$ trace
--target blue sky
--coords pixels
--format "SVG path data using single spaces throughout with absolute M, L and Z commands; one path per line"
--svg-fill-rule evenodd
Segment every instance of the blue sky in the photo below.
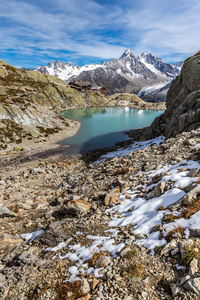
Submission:
M 90 0 L 0 0 L 0 58 L 15 66 L 35 67 L 46 64 L 56 59 L 82 65 L 88 63 L 99 62 L 113 58 L 119 58 L 126 48 L 130 48 L 137 57 L 143 52 L 151 53 L 167 62 L 177 62 L 185 59 L 199 50 L 200 46 L 200 0 L 194 0 Z

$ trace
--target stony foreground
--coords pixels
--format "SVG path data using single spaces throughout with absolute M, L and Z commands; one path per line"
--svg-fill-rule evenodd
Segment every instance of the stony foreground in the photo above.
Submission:
M 34 164 L 14 170 L 8 175 L 0 178 L 0 226 L 1 230 L 0 255 L 0 299 L 116 299 L 120 300 L 143 299 L 199 299 L 200 291 L 200 274 L 198 266 L 200 259 L 200 226 L 197 221 L 200 208 L 200 129 L 187 133 L 183 133 L 175 138 L 169 139 L 158 146 L 153 142 L 147 148 L 130 153 L 122 157 L 112 157 L 103 162 L 89 163 L 81 159 L 73 159 L 60 162 L 43 161 L 38 165 Z

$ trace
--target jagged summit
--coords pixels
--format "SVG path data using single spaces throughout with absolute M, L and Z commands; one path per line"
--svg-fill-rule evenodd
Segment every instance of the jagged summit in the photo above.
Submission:
M 126 57 L 134 57 L 135 59 L 135 57 L 131 50 L 130 49 L 126 49 L 120 58 L 120 59 Z

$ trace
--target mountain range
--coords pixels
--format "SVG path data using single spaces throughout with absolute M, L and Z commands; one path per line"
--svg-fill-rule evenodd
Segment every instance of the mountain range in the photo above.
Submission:
M 75 66 L 67 62 L 64 63 L 58 60 L 48 64 L 47 66 L 40 66 L 35 69 L 35 71 L 56 76 L 65 81 L 69 82 L 73 80 L 88 81 L 97 86 L 103 86 L 106 88 L 107 94 L 121 93 L 123 92 L 134 93 L 147 101 L 153 101 L 157 102 L 165 100 L 167 92 L 172 81 L 180 72 L 183 62 L 172 64 L 166 63 L 160 59 L 151 54 L 142 53 L 139 57 L 135 57 L 131 50 L 127 49 L 119 59 L 112 59 L 107 62 L 104 61 L 100 64 L 93 64 L 81 66 Z

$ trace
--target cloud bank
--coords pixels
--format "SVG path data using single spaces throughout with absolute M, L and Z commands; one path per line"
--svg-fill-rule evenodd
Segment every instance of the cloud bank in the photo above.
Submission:
M 44 63 L 47 61 L 57 59 L 79 63 L 91 62 L 104 59 L 118 58 L 126 48 L 130 48 L 136 56 L 143 52 L 152 53 L 168 62 L 179 61 L 186 58 L 199 50 L 200 34 L 199 36 L 200 20 L 199 16 L 200 10 L 200 2 L 196 0 L 187 1 L 183 0 L 172 1 L 156 0 L 148 1 L 146 0 L 126 1 L 74 0 L 32 0 L 28 1 L 22 0 L 14 0 L 6 1 L 4 0 L 0 2 L 0 22 L 1 26 L 0 37 L 1 41 L 0 46 L 1 58 L 16 64 L 23 63 L 27 66 Z

